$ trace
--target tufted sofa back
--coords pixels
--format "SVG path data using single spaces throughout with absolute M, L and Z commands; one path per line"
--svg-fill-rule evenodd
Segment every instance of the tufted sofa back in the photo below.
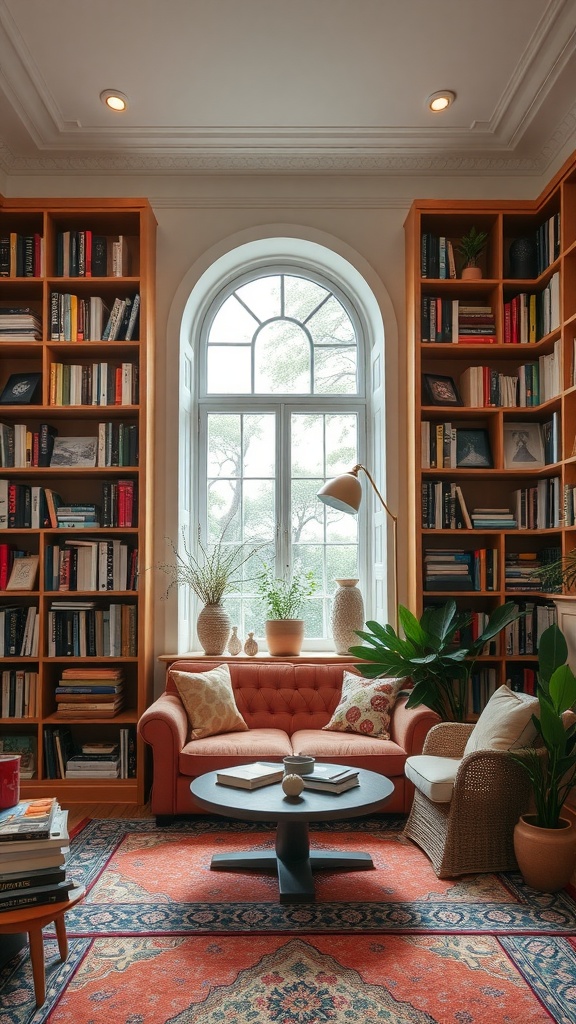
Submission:
M 300 729 L 320 729 L 327 724 L 340 699 L 344 670 L 355 672 L 351 665 L 274 662 L 241 662 L 229 662 L 232 684 L 238 708 L 249 728 L 278 728 L 291 735 Z M 205 672 L 215 667 L 219 662 L 179 660 L 170 666 L 180 671 Z M 166 686 L 166 693 L 178 693 L 168 670 Z

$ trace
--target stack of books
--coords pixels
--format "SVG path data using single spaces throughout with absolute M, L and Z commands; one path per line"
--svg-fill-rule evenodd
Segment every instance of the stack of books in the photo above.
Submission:
M 336 765 L 320 765 L 316 764 L 313 773 L 303 776 L 304 789 L 308 789 L 338 794 L 359 785 L 359 771 L 353 768 Z
M 458 303 L 457 319 L 458 329 L 458 343 L 484 343 L 495 344 L 497 340 L 494 313 L 490 305 L 479 305 Z
M 40 340 L 42 336 L 42 324 L 41 317 L 37 310 L 27 307 L 2 307 L 0 311 L 0 338 L 5 339 L 26 341 L 31 340 Z
M 120 764 L 120 756 L 117 743 L 111 743 L 98 752 L 85 752 L 83 747 L 81 753 L 75 754 L 67 760 L 65 775 L 66 779 L 106 779 L 117 778 L 121 777 Z
M 509 508 L 476 508 L 472 510 L 471 517 L 474 529 L 496 529 L 501 530 L 516 529 L 518 524 L 512 512 Z
M 67 812 L 60 809 L 57 799 L 53 798 L 21 800 L 16 806 L 0 812 L 0 912 L 21 909 L 36 905 L 57 903 L 66 900 L 75 883 L 66 879 L 66 865 L 69 843 L 67 827 Z
M 473 575 L 473 559 L 472 552 L 461 549 L 426 549 L 424 560 L 424 590 L 475 590 Z
M 83 504 L 75 503 L 66 506 L 62 505 L 56 509 L 57 528 L 91 529 L 100 526 L 100 510 L 99 506 L 93 503 Z
M 95 717 L 109 717 L 115 715 L 124 705 L 124 673 L 121 668 L 93 666 L 89 668 L 77 667 L 63 670 L 55 691 L 55 696 L 57 707 L 56 712 L 59 717 Z

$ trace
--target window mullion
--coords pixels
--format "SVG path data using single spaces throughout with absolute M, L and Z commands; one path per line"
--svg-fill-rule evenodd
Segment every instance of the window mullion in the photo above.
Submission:
M 285 404 L 281 404 L 278 409 L 277 430 L 277 476 L 276 480 L 277 510 L 277 535 L 276 568 L 277 574 L 283 576 L 286 566 L 291 565 L 291 487 L 290 483 L 291 469 L 290 434 L 290 427 L 289 410 Z

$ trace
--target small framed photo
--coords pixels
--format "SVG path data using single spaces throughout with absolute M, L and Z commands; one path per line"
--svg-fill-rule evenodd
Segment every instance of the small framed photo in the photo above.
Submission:
M 545 456 L 541 425 L 535 422 L 522 423 L 518 422 L 505 422 L 503 435 L 504 445 L 504 468 L 509 469 L 515 469 L 528 470 L 542 468 L 545 464 Z
M 426 404 L 446 406 L 460 406 L 463 404 L 455 383 L 452 377 L 426 373 L 422 375 L 423 383 L 423 391 Z
M 36 582 L 39 562 L 39 555 L 29 555 L 27 556 L 14 558 L 11 573 L 6 586 L 7 591 L 18 590 L 33 590 Z
M 19 373 L 11 374 L 0 396 L 0 404 L 31 404 L 37 402 L 39 396 L 41 380 L 41 373 L 37 372 L 30 373 Z
M 478 429 L 458 428 L 456 432 L 456 467 L 475 469 L 492 468 L 493 464 L 488 431 L 484 429 Z

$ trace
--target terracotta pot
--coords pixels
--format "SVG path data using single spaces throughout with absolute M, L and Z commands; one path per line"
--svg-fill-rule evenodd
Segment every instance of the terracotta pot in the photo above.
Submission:
M 482 278 L 482 269 L 477 266 L 469 266 L 462 269 L 461 278 L 464 280 L 473 280 Z
M 198 638 L 205 654 L 218 656 L 223 654 L 230 635 L 231 627 L 230 618 L 221 604 L 207 604 L 202 609 L 197 620 L 197 630 Z
M 300 654 L 304 635 L 304 620 L 298 619 L 278 619 L 276 620 L 267 620 L 265 624 L 266 639 L 270 656 L 296 656 Z
M 537 815 L 528 814 L 521 816 L 514 830 L 514 851 L 521 873 L 527 885 L 540 892 L 555 892 L 565 887 L 570 880 L 576 866 L 576 829 L 568 819 L 560 818 L 560 828 L 555 829 L 538 827 L 535 823 Z

